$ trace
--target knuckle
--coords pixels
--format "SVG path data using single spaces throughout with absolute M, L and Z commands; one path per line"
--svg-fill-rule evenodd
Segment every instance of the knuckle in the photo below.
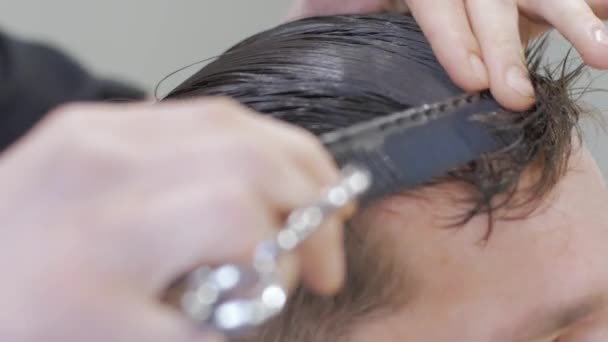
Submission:
M 118 136 L 104 124 L 107 111 L 100 111 L 99 106 L 76 104 L 72 104 L 55 109 L 35 130 L 34 135 L 30 141 L 30 151 L 36 154 L 37 165 L 61 184 L 65 180 L 70 180 L 69 184 L 79 184 L 84 190 L 110 184 L 119 179 L 123 179 L 128 174 L 127 170 L 134 167 L 137 163 L 137 155 L 133 152 L 133 148 Z M 79 182 L 72 182 L 75 178 Z
M 112 131 L 107 129 L 99 122 L 84 115 L 87 109 L 76 106 L 57 114 L 56 121 L 50 124 L 49 137 L 45 142 L 49 151 L 48 156 L 52 161 L 59 162 L 65 166 L 80 170 L 86 169 L 98 173 L 121 169 L 132 164 L 131 160 L 134 156 L 127 144 L 121 139 L 113 136 Z
M 46 138 L 45 142 L 49 148 L 58 152 L 68 153 L 83 147 L 84 141 L 90 137 L 88 133 L 95 129 L 92 125 L 87 125 L 86 115 L 88 108 L 82 105 L 69 105 L 58 109 L 51 113 L 48 118 L 43 124 L 43 129 Z
M 44 125 L 49 129 L 59 129 L 62 131 L 67 128 L 72 128 L 73 126 L 82 124 L 83 118 L 90 116 L 90 106 L 85 104 L 67 104 L 59 107 L 50 112 L 46 117 Z

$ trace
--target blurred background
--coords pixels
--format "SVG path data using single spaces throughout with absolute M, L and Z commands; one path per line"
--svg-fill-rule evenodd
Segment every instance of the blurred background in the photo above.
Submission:
M 290 5 L 290 0 L 106 0 L 102 1 L 62 0 L 5 0 L 0 3 L 0 30 L 22 38 L 48 42 L 71 54 L 90 70 L 99 75 L 128 81 L 150 92 L 163 77 L 182 67 L 219 54 L 231 45 L 256 32 L 274 26 L 283 20 Z M 608 180 L 608 132 L 600 130 L 597 123 L 587 122 L 585 126 L 587 143 L 600 162 L 604 174 Z M 608 126 L 608 93 L 597 92 L 584 96 L 584 101 L 603 113 L 603 118 Z M 608 90 L 608 73 L 593 71 L 582 82 L 583 87 L 593 80 L 592 87 Z M 556 35 L 550 52 L 550 58 L 555 60 L 565 55 L 569 47 L 568 43 Z M 162 84 L 161 95 L 197 69 L 193 67 L 180 72 Z

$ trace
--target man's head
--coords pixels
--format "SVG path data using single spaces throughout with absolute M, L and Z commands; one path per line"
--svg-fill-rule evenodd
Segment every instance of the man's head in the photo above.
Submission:
M 420 188 L 372 204 L 351 221 L 345 236 L 349 273 L 345 289 L 334 298 L 322 298 L 299 288 L 285 313 L 262 330 L 256 341 L 465 341 L 478 342 L 495 341 L 516 342 L 551 341 L 565 333 L 590 332 L 582 325 L 596 326 L 596 321 L 608 325 L 608 312 L 603 312 L 608 294 L 608 228 L 608 194 L 594 162 L 575 137 L 579 108 L 570 100 L 567 88 L 577 73 L 561 73 L 557 79 L 541 74 L 537 57 L 530 56 L 539 104 L 527 113 L 504 113 L 491 117 L 487 129 L 506 130 L 521 137 L 515 145 L 466 165 Z M 292 123 L 319 134 L 379 116 L 460 94 L 437 62 L 425 38 L 411 16 L 375 15 L 314 18 L 285 25 L 245 40 L 206 67 L 172 92 L 169 98 L 227 95 L 258 111 Z

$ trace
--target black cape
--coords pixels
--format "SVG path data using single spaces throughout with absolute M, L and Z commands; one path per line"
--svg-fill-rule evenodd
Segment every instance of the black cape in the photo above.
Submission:
M 141 91 L 114 81 L 99 79 L 86 72 L 79 64 L 64 54 L 43 44 L 26 42 L 14 39 L 0 33 L 0 152 L 4 150 L 23 135 L 51 110 L 58 106 L 69 102 L 98 101 L 128 101 L 142 99 L 145 95 Z

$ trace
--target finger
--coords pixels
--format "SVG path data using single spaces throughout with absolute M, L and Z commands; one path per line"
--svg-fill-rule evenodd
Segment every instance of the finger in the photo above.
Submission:
M 311 151 L 313 147 L 303 145 L 299 147 L 286 139 L 281 139 L 281 133 L 275 129 L 264 132 L 263 128 L 245 126 L 245 129 L 233 132 L 238 138 L 230 136 L 216 138 L 210 135 L 209 140 L 220 146 L 216 147 L 200 146 L 197 151 L 199 160 L 190 163 L 194 173 L 191 177 L 209 180 L 224 178 L 240 182 L 242 186 L 258 193 L 266 201 L 267 205 L 284 214 L 294 209 L 314 202 L 320 195 L 322 188 L 337 178 L 337 171 L 330 163 L 329 158 Z M 252 130 L 256 133 L 247 138 Z
M 495 98 L 504 106 L 512 110 L 522 111 L 527 109 L 534 103 L 534 90 L 530 80 L 525 62 L 519 29 L 517 5 L 512 1 L 468 0 L 467 7 L 469 17 L 475 34 L 480 43 L 484 61 L 489 71 L 491 91 Z
M 171 282 L 200 265 L 216 266 L 227 263 L 250 263 L 256 247 L 260 242 L 272 238 L 276 233 L 280 218 L 277 211 L 256 193 L 250 191 L 249 185 L 236 182 L 213 184 L 203 184 L 205 191 L 195 186 L 183 187 L 161 195 L 142 204 L 140 209 L 133 212 L 133 220 L 125 230 L 123 240 L 126 247 L 122 249 L 129 251 L 129 258 L 124 261 L 130 265 L 133 273 L 139 275 L 138 280 L 141 285 L 155 293 L 163 292 Z
M 322 227 L 305 242 L 300 250 L 301 262 L 304 281 L 309 288 L 323 294 L 334 294 L 342 285 L 345 273 L 343 243 L 343 217 L 336 217 Z M 316 138 L 296 127 L 272 120 L 268 120 L 260 130 L 268 130 L 268 136 L 273 132 L 275 139 L 285 142 L 279 146 L 283 146 L 283 155 L 287 156 L 294 161 L 294 165 L 299 165 L 305 172 L 311 176 L 318 186 L 318 191 L 308 204 L 319 199 L 321 195 L 321 189 L 334 184 L 338 177 L 338 172 L 334 162 L 329 154 Z M 275 140 L 273 145 L 277 145 Z
M 257 157 L 261 156 L 286 158 L 292 161 L 292 164 L 311 176 L 318 182 L 319 186 L 327 186 L 337 180 L 338 172 L 335 162 L 318 138 L 301 128 L 270 117 L 255 113 L 238 104 L 220 101 L 216 107 L 215 112 L 231 110 L 244 114 L 238 116 L 238 125 L 231 124 L 232 133 L 230 139 L 235 140 L 234 135 L 242 138 L 235 142 L 241 145 L 234 149 L 238 151 L 240 146 L 258 146 L 258 153 L 251 151 L 250 155 Z M 208 145 L 208 138 L 202 144 Z M 238 126 L 239 132 L 234 131 Z M 247 156 L 241 156 L 241 159 Z
M 606 26 L 594 13 L 591 7 L 584 0 L 570 0 L 566 1 L 536 1 L 530 3 L 532 12 L 540 16 L 552 25 L 567 39 L 572 43 L 586 63 L 597 68 L 608 69 L 608 30 Z M 605 2 L 604 7 L 608 7 Z
M 585 1 L 587 2 L 597 16 L 602 19 L 608 19 L 608 2 L 607 4 L 605 0 L 589 0 Z
M 208 132 L 209 126 L 220 132 L 213 139 L 220 139 L 224 136 L 223 141 L 217 141 L 213 143 L 212 149 L 221 144 L 233 147 L 237 146 L 232 150 L 237 152 L 243 148 L 254 147 L 264 144 L 267 149 L 261 154 L 265 155 L 277 154 L 288 156 L 295 162 L 319 181 L 320 185 L 328 185 L 337 179 L 338 173 L 335 163 L 318 139 L 308 132 L 301 128 L 261 114 L 256 113 L 232 100 L 219 98 L 200 101 L 189 101 L 165 106 L 164 112 L 175 119 L 176 111 L 190 116 L 190 120 L 185 120 L 188 127 L 192 127 L 193 132 L 184 135 L 196 137 L 199 143 L 192 143 L 199 148 L 209 148 L 209 143 L 212 139 L 208 135 L 201 139 L 200 126 L 201 121 Z M 257 158 L 260 154 L 252 151 L 249 155 Z M 230 134 L 226 138 L 225 129 L 228 128 Z M 249 156 L 246 155 L 240 155 L 241 159 Z
M 279 149 L 283 155 L 292 159 L 296 164 L 300 166 L 314 178 L 320 186 L 328 186 L 338 179 L 339 172 L 333 158 L 319 140 L 319 139 L 307 131 L 299 127 L 268 117 L 260 115 L 252 121 L 254 131 L 266 133 L 259 136 L 268 137 L 268 143 Z
M 169 282 L 183 273 L 202 264 L 213 265 L 229 262 L 250 262 L 258 243 L 275 236 L 289 210 L 314 202 L 319 196 L 321 187 L 316 180 L 291 161 L 271 153 L 262 159 L 255 159 L 258 166 L 248 163 L 230 165 L 230 161 L 245 159 L 226 155 L 227 160 L 215 169 L 206 162 L 200 163 L 200 168 L 192 167 L 193 181 L 180 183 L 159 179 L 158 183 L 168 184 L 169 188 L 148 197 L 153 198 L 139 200 L 142 210 L 132 214 L 136 223 L 129 229 L 134 231 L 130 242 L 141 248 L 143 254 L 140 265 L 136 269 L 149 270 L 156 281 L 149 281 L 161 289 Z M 196 181 L 196 174 L 201 175 L 202 181 Z
M 303 280 L 308 287 L 317 292 L 323 295 L 331 295 L 335 293 L 342 287 L 346 272 L 343 235 L 343 218 L 336 217 L 332 219 L 323 226 L 318 233 L 314 235 L 300 247 L 299 253 Z
M 212 148 L 208 155 L 221 155 L 223 163 L 210 163 L 208 159 L 201 163 L 201 169 L 193 172 L 202 176 L 215 174 L 224 176 L 228 174 L 239 180 L 242 189 L 256 189 L 265 203 L 278 213 L 283 213 L 314 202 L 320 197 L 322 188 L 334 182 L 338 174 L 335 164 L 328 153 L 314 136 L 296 127 L 259 115 L 239 116 L 239 126 L 233 126 L 232 136 L 237 136 L 241 139 L 208 137 L 204 142 L 213 141 L 216 147 Z M 309 283 L 313 289 L 323 292 L 331 292 L 340 285 L 343 271 L 338 265 L 343 257 L 341 253 L 341 240 L 335 237 L 341 236 L 340 225 L 329 224 L 313 236 L 307 245 L 318 245 L 334 254 L 315 253 L 322 256 L 337 255 L 324 263 L 311 262 L 316 268 L 307 279 L 313 279 Z M 197 198 L 196 194 L 186 196 L 178 191 L 175 196 L 162 196 L 158 210 L 163 213 L 163 209 L 178 205 L 190 197 Z M 229 110 L 233 105 L 219 102 L 216 112 Z M 182 216 L 182 219 L 174 218 L 177 222 L 193 215 L 186 213 L 172 215 L 168 212 L 168 216 Z M 239 260 L 248 261 L 247 256 L 251 257 L 252 253 L 245 252 Z M 186 205 L 186 212 L 199 213 L 190 205 Z M 175 198 L 177 205 L 169 205 L 166 201 L 171 197 Z M 253 246 L 240 246 L 243 251 L 251 251 Z M 181 242 L 179 249 L 183 252 L 189 249 Z M 218 154 L 217 146 L 229 146 Z M 276 229 L 282 222 L 274 222 L 272 228 Z M 202 147 L 197 147 L 197 152 L 205 155 Z M 160 217 L 163 215 L 153 214 L 144 217 Z M 158 240 L 168 245 L 166 238 Z M 231 259 L 223 258 L 224 262 L 235 259 L 234 255 Z M 191 161 L 196 158 L 183 158 Z M 233 170 L 228 173 L 221 170 Z M 252 240 L 259 242 L 262 238 Z M 151 221 L 159 222 L 160 218 Z M 192 258 L 184 256 L 184 260 Z M 176 182 L 169 182 L 174 186 Z
M 299 187 L 293 187 L 277 186 L 277 178 L 264 178 L 272 182 L 265 186 L 267 192 L 279 191 L 273 195 L 274 199 L 287 205 L 281 208 L 290 210 L 314 203 L 321 197 L 323 189 L 333 184 L 338 178 L 338 172 L 335 163 L 317 138 L 297 127 L 266 117 L 260 117 L 250 122 L 255 126 L 249 130 L 258 133 L 258 140 L 266 138 L 268 141 L 257 141 L 262 145 L 267 144 L 266 150 L 273 155 L 280 156 L 284 159 L 284 166 L 287 171 L 279 174 L 286 174 L 285 178 L 294 177 L 290 184 L 307 183 Z M 344 262 L 341 220 L 335 219 L 322 227 L 306 241 L 301 248 L 302 264 L 304 281 L 311 289 L 324 294 L 331 294 L 341 287 L 344 276 Z M 289 193 L 293 196 L 299 193 L 302 196 L 295 196 L 290 203 L 279 198 Z
M 465 6 L 462 1 L 440 0 L 410 0 L 406 2 L 431 45 L 438 59 L 455 83 L 467 91 L 477 91 L 489 88 L 489 81 L 486 67 L 482 61 L 481 51 L 468 20 Z
M 203 98 L 174 101 L 158 104 L 144 104 L 140 103 L 111 105 L 107 104 L 95 105 L 85 104 L 69 105 L 52 113 L 47 121 L 57 121 L 65 127 L 65 118 L 71 118 L 70 125 L 85 125 L 99 128 L 92 133 L 112 131 L 111 139 L 105 136 L 93 137 L 106 143 L 123 144 L 133 150 L 137 149 L 139 153 L 151 150 L 156 152 L 163 149 L 174 150 L 178 147 L 191 145 L 195 145 L 205 139 L 205 135 L 214 131 L 226 131 L 230 129 L 241 129 L 247 118 L 253 115 L 252 111 L 232 100 L 221 98 Z M 90 136 L 92 130 L 86 130 Z M 84 111 L 88 115 L 81 115 Z M 128 139 L 128 144 L 124 141 Z
M 289 254 L 282 256 L 278 263 L 277 271 L 281 285 L 288 289 L 290 293 L 294 289 L 297 287 L 300 277 L 301 272 L 300 261 L 299 256 L 295 254 Z
M 287 192 L 298 192 L 303 195 L 297 199 L 307 200 L 287 208 L 294 209 L 311 204 L 320 199 L 323 189 L 335 183 L 338 177 L 338 172 L 333 161 L 317 139 L 293 127 L 286 125 L 278 130 L 276 126 L 281 123 L 273 123 L 259 129 L 268 131 L 266 136 L 273 134 L 273 146 L 281 146 L 282 152 L 276 153 L 285 157 L 286 163 L 294 168 L 291 173 L 301 179 L 306 179 L 310 182 L 307 189 L 303 186 L 299 188 L 271 187 L 284 195 Z M 341 287 L 345 273 L 342 234 L 342 219 L 335 218 L 323 226 L 304 243 L 299 252 L 303 273 L 303 279 L 306 285 L 313 290 L 323 294 L 333 294 Z

